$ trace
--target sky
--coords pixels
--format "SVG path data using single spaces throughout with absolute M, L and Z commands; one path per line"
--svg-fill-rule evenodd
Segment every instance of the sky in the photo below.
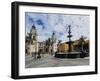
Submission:
M 71 32 L 73 33 L 70 33 L 74 36 L 70 39 L 75 40 L 79 39 L 82 35 L 85 37 L 87 37 L 88 40 L 89 38 L 89 30 L 90 22 L 89 24 L 90 20 L 90 16 L 89 15 L 69 14 L 60 14 L 56 13 L 58 14 L 52 13 L 43 13 L 25 12 L 25 20 L 26 34 L 26 36 L 28 32 L 29 34 L 31 27 L 32 29 L 32 25 L 36 25 L 34 26 L 36 27 L 38 36 L 37 35 L 37 40 L 40 42 L 44 41 L 52 36 L 52 33 L 55 32 L 56 39 L 57 41 L 60 40 L 63 42 L 69 41 L 68 40 L 67 36 L 68 34 L 68 27 L 70 24 L 71 28 Z

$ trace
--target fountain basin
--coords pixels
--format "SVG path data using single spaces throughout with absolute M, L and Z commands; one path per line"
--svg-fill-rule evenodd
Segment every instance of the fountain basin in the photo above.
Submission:
M 88 53 L 76 52 L 69 52 L 67 53 L 57 53 L 56 52 L 55 57 L 60 58 L 83 58 L 88 56 Z

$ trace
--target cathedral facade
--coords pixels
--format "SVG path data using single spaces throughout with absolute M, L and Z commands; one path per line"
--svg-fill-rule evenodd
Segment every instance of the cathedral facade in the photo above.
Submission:
M 36 27 L 33 25 L 31 29 L 29 34 L 28 35 L 26 39 L 28 41 L 25 42 L 26 48 L 25 46 L 26 50 L 26 54 L 28 54 L 34 56 L 35 54 L 35 56 L 39 54 L 39 53 L 44 54 L 54 54 L 57 50 L 56 37 L 54 31 L 51 36 L 51 37 L 44 41 L 40 42 L 37 40 L 37 38 L 38 36 Z

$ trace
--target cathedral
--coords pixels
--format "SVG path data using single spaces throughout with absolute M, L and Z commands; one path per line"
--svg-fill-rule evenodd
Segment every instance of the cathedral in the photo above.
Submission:
M 32 55 L 33 56 L 37 56 L 39 53 L 46 54 L 44 53 L 49 54 L 54 54 L 57 50 L 56 37 L 54 31 L 51 36 L 51 37 L 46 40 L 42 42 L 39 42 L 37 39 L 38 36 L 36 27 L 33 25 L 31 29 L 29 34 L 28 35 L 26 39 L 28 41 L 25 42 L 26 48 L 25 46 L 26 50 L 25 48 L 26 52 L 26 54 Z

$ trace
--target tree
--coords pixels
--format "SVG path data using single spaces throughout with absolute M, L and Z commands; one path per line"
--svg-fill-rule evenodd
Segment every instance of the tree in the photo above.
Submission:
M 57 49 L 58 53 L 59 51 L 59 47 L 62 41 L 60 40 L 58 40 Z
M 59 46 L 62 41 L 60 40 L 58 40 L 58 42 L 57 46 Z
M 80 51 L 81 49 L 82 53 L 84 50 L 84 46 L 86 37 L 85 37 L 82 35 L 79 40 Z

